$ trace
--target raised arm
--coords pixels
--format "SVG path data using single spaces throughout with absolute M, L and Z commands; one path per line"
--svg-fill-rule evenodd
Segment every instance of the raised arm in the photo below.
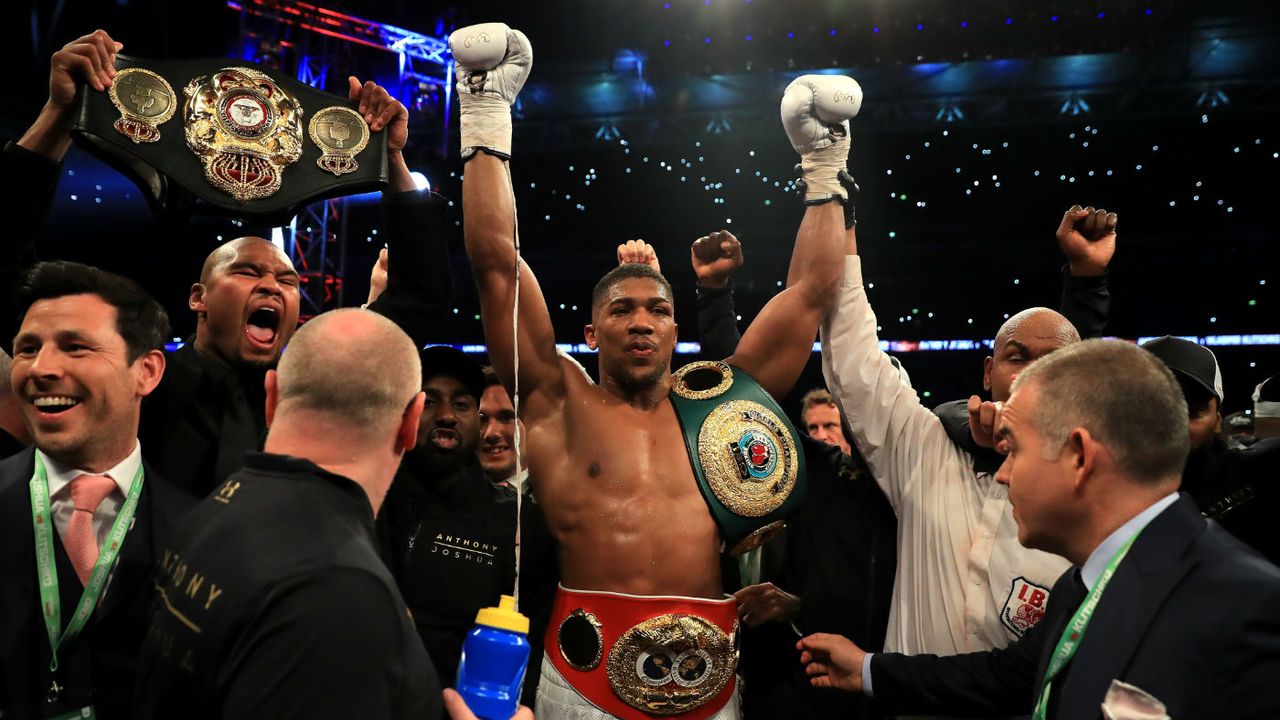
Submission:
M 447 200 L 439 195 L 416 187 L 403 155 L 408 138 L 408 111 L 382 87 L 370 81 L 361 84 L 357 77 L 349 77 L 349 99 L 358 100 L 360 109 L 373 132 L 387 131 L 390 183 L 382 198 L 382 231 L 388 245 L 380 253 L 372 274 L 368 308 L 386 316 L 403 329 L 419 347 L 429 342 L 452 302 L 454 290 L 447 249 L 445 222 Z
M 855 81 L 845 76 L 811 76 L 801 76 L 788 87 L 782 102 L 782 120 L 793 146 L 801 154 L 802 180 L 806 209 L 794 246 L 785 289 L 768 302 L 746 331 L 729 362 L 746 370 L 771 394 L 780 398 L 789 392 L 808 362 L 819 326 L 835 304 L 842 275 L 845 240 L 844 205 L 850 194 L 840 179 L 844 170 L 850 145 L 848 120 L 859 111 L 863 94 Z
M 13 292 L 23 271 L 37 261 L 36 241 L 41 232 L 56 190 L 62 159 L 71 143 L 70 135 L 77 79 L 85 81 L 88 91 L 104 92 L 113 80 L 115 54 L 123 47 L 102 29 L 70 42 L 52 56 L 50 62 L 49 96 L 38 117 L 18 140 L 7 143 L 0 153 L 0 175 L 20 180 L 12 181 L 6 199 L 8 207 L 16 210 L 9 214 L 6 230 L 0 242 L 0 337 L 8 349 L 16 332 Z
M 1075 205 L 1064 213 L 1055 234 L 1059 246 L 1067 262 L 1064 272 L 1060 312 L 1076 327 L 1081 339 L 1101 337 L 1109 317 L 1110 295 L 1105 274 L 1116 249 L 1118 216 L 1115 212 Z M 951 438 L 959 446 L 972 453 L 981 453 L 980 448 L 991 449 L 995 444 L 992 437 L 997 408 L 995 403 L 973 394 L 968 401 L 955 401 L 939 405 L 935 410 Z
M 877 322 L 866 295 L 855 234 L 847 233 L 847 254 L 843 261 L 843 280 L 838 293 L 838 303 L 822 326 L 822 364 L 825 383 L 849 425 L 852 441 L 897 513 L 917 480 L 943 477 L 946 472 L 942 467 L 950 463 L 968 461 L 948 438 L 940 421 L 926 408 L 886 353 L 879 349 Z
M 704 357 L 717 359 L 733 356 L 741 339 L 734 304 L 732 275 L 744 262 L 741 244 L 733 234 L 725 230 L 699 238 L 691 246 L 691 263 L 698 279 L 697 290 L 698 331 Z
M 508 165 L 511 143 L 510 107 L 528 76 L 532 63 L 531 45 L 523 34 L 497 22 L 457 29 L 449 38 L 454 57 L 461 113 L 460 132 L 465 169 L 463 187 L 464 242 L 478 290 L 485 335 L 494 369 L 510 389 L 515 380 L 513 323 L 519 322 L 519 387 L 523 401 L 522 414 L 536 416 L 563 397 L 564 378 L 555 347 L 555 334 L 543 295 L 533 273 L 520 263 L 518 319 L 513 313 L 516 291 L 516 220 L 513 190 Z
M 1118 216 L 1113 212 L 1076 205 L 1065 212 L 1056 233 L 1058 244 L 1068 264 L 1064 270 L 1060 312 L 1074 324 L 1082 339 L 1101 337 L 1105 330 L 1109 317 L 1110 294 L 1107 282 L 1107 269 L 1116 249 Z

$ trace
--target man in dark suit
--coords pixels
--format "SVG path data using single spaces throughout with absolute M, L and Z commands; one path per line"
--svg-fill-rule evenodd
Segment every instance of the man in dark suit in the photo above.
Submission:
M 1055 584 L 1047 608 L 1037 608 L 1033 591 L 1019 611 L 1046 612 L 1045 618 L 1006 649 L 948 657 L 866 654 L 841 636 L 815 635 L 800 641 L 813 684 L 866 692 L 893 713 L 1005 714 L 1034 712 L 1034 718 L 1171 717 L 1181 720 L 1213 717 L 1280 718 L 1280 613 L 1280 570 L 1201 515 L 1190 497 L 1177 493 L 1189 444 L 1186 403 L 1175 377 L 1153 355 L 1123 342 L 1094 340 L 1064 348 L 1036 362 L 1019 376 L 997 422 L 997 438 L 1007 457 L 995 479 L 1008 487 L 1022 544 L 1062 555 L 1074 564 Z M 1123 714 L 1121 708 L 1138 708 L 1147 715 Z
M 164 310 L 132 281 L 77 263 L 56 262 L 33 265 L 18 288 L 20 328 L 15 341 L 10 381 L 35 445 L 0 463 L 0 607 L 0 718 L 51 717 L 92 707 L 102 720 L 131 717 L 136 652 L 145 633 L 152 563 L 194 501 L 168 486 L 142 460 L 137 434 L 142 399 L 158 385 L 166 367 L 162 347 L 169 328 Z
M 148 459 L 171 483 L 202 497 L 242 466 L 246 452 L 260 449 L 266 433 L 263 381 L 297 326 L 299 311 L 299 276 L 287 255 L 262 237 L 242 237 L 223 244 L 209 253 L 198 281 L 192 285 L 187 303 L 197 317 L 197 331 L 184 347 L 169 356 L 169 368 L 160 387 L 148 397 L 139 434 Z M 381 86 L 349 78 L 349 98 L 358 101 L 372 132 L 387 132 L 390 183 L 383 195 L 382 235 L 389 244 L 385 290 L 367 306 L 395 321 L 420 346 L 426 343 L 452 299 L 453 283 L 448 264 L 444 223 L 448 201 L 438 194 L 418 190 L 402 154 L 408 138 L 408 111 Z M 87 92 L 104 92 L 113 81 L 116 53 L 124 48 L 102 29 L 70 42 L 50 58 L 50 95 L 38 118 L 17 141 L 7 143 L 0 152 L 0 175 L 24 179 L 8 199 L 12 207 L 20 207 L 0 244 L 0 335 L 9 333 L 9 289 L 22 269 L 36 261 L 38 237 L 60 176 L 62 159 L 71 145 L 70 127 L 79 81 Z

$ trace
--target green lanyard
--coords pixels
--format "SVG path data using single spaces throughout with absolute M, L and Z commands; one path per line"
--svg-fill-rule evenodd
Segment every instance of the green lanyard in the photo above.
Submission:
M 133 520 L 143 483 L 143 469 L 140 463 L 127 496 L 110 531 L 106 547 L 101 548 L 98 560 L 77 605 L 75 613 L 63 631 L 61 620 L 60 598 L 54 552 L 53 528 L 51 518 L 47 474 L 39 453 L 35 457 L 35 471 L 30 483 L 36 554 L 37 576 L 42 604 L 43 616 L 51 648 L 51 672 L 58 669 L 58 648 L 78 635 L 87 623 L 96 606 L 101 592 Z
M 1063 631 L 1048 664 L 1039 698 L 1031 720 L 1046 720 L 1051 684 L 1054 679 L 1076 653 L 1102 595 L 1119 565 L 1142 530 L 1140 527 L 1117 551 L 1110 560 L 1102 573 Z

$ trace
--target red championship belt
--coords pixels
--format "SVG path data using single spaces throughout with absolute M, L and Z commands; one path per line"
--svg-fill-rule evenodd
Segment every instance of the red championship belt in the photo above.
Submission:
M 558 591 L 546 637 L 547 654 L 555 668 L 574 689 L 596 707 L 624 720 L 642 720 L 655 717 L 677 717 L 687 720 L 705 720 L 723 708 L 735 691 L 738 654 L 738 630 L 736 602 L 731 598 L 716 600 L 663 596 L 648 597 L 596 591 L 577 591 L 561 587 Z

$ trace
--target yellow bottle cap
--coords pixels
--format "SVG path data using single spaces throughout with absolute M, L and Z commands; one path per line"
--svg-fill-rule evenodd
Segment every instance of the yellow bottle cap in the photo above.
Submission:
M 499 606 L 480 609 L 477 614 L 476 623 L 482 625 L 519 633 L 527 635 L 529 628 L 529 619 L 515 610 L 515 601 L 512 596 L 504 595 L 500 599 Z

